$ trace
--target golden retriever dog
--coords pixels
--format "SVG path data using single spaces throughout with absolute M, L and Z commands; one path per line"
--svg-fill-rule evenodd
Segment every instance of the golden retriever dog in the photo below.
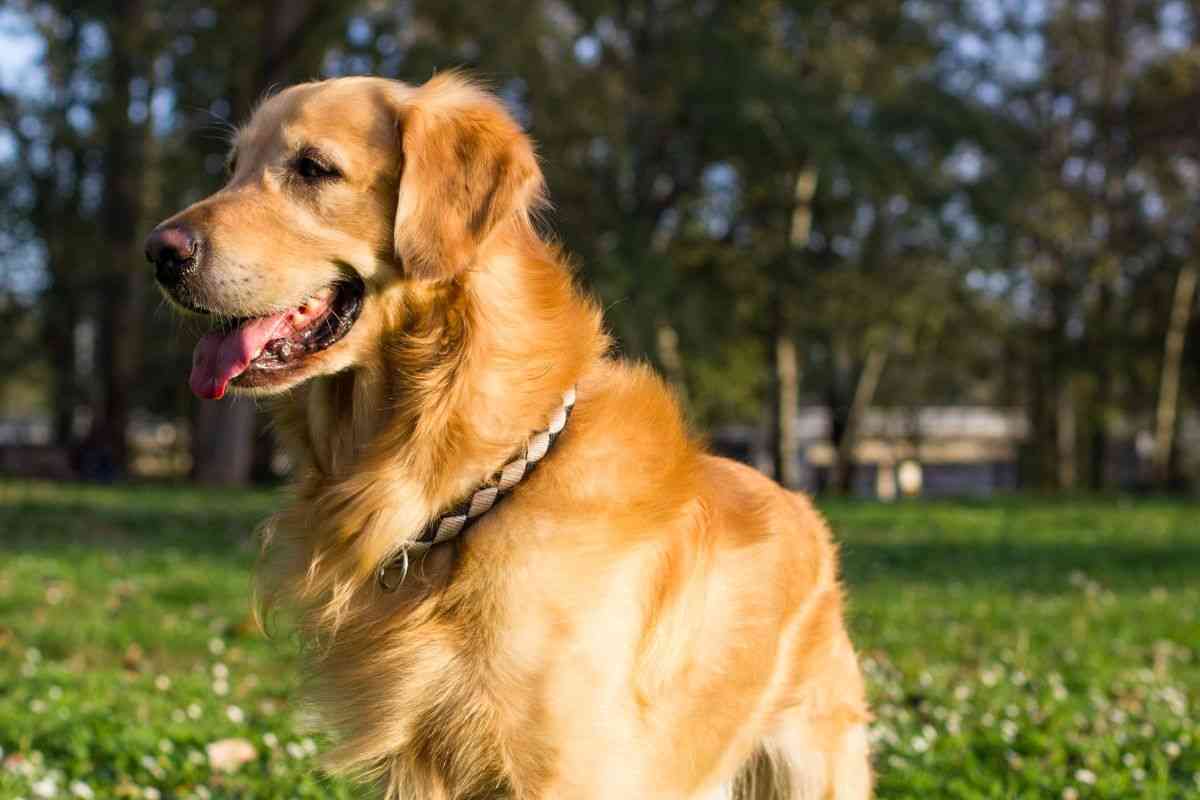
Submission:
M 218 398 L 230 391 L 266 398 L 296 469 L 290 504 L 266 525 L 259 579 L 260 606 L 286 610 L 307 644 L 307 700 L 333 742 L 325 764 L 373 783 L 387 799 L 867 798 L 871 791 L 863 681 L 843 620 L 836 551 L 825 523 L 809 502 L 744 466 L 707 454 L 688 431 L 672 391 L 650 369 L 614 358 L 596 303 L 577 287 L 564 255 L 533 225 L 545 188 L 531 142 L 497 99 L 459 74 L 441 74 L 420 87 L 364 76 L 297 85 L 266 99 L 234 138 L 227 184 L 157 227 L 146 243 L 159 283 L 175 304 L 214 323 L 195 349 L 190 385 L 201 397 Z

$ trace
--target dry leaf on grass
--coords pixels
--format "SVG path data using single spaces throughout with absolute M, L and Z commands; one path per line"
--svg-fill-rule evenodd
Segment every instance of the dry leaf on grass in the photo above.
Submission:
M 215 771 L 234 772 L 244 764 L 257 758 L 257 753 L 251 742 L 243 738 L 232 738 L 220 740 L 210 743 L 206 747 L 207 756 L 211 766 Z

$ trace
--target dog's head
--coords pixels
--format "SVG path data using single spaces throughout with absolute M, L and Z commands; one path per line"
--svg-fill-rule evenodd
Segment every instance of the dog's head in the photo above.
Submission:
M 528 227 L 531 208 L 539 201 L 544 183 L 528 138 L 495 98 L 452 73 L 416 87 L 376 78 L 348 78 L 294 86 L 266 100 L 236 136 L 231 150 L 228 182 L 219 191 L 160 224 L 148 237 L 146 251 L 162 290 L 177 306 L 212 319 L 215 327 L 196 346 L 190 385 L 199 396 L 219 399 L 231 386 L 257 394 L 278 393 L 310 378 L 347 369 L 365 359 L 400 292 L 419 292 L 433 282 L 457 281 L 470 272 L 493 237 L 514 225 Z

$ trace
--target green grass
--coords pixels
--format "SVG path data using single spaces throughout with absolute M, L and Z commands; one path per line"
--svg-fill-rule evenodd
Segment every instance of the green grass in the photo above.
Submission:
M 851 628 L 864 657 L 877 719 L 872 732 L 881 798 L 1186 798 L 1200 795 L 1200 506 L 1161 501 L 1011 499 L 987 503 L 825 504 L 843 546 Z M 271 493 L 144 487 L 107 488 L 0 482 L 0 798 L 73 797 L 358 797 L 361 791 L 317 773 L 313 755 L 323 742 L 306 732 L 292 704 L 296 688 L 295 641 L 266 641 L 255 633 L 248 614 L 253 527 L 277 502 Z M 230 774 L 212 771 L 205 746 L 230 737 L 249 740 L 258 756 Z

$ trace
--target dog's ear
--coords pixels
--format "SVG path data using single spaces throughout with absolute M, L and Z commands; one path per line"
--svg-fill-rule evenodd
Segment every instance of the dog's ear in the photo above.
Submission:
M 398 121 L 403 158 L 394 231 L 395 248 L 406 274 L 417 279 L 436 280 L 449 278 L 472 266 L 483 242 L 500 227 L 510 224 L 529 225 L 531 212 L 542 200 L 544 182 L 529 139 L 497 99 L 456 73 L 438 75 L 410 95 L 400 104 Z

